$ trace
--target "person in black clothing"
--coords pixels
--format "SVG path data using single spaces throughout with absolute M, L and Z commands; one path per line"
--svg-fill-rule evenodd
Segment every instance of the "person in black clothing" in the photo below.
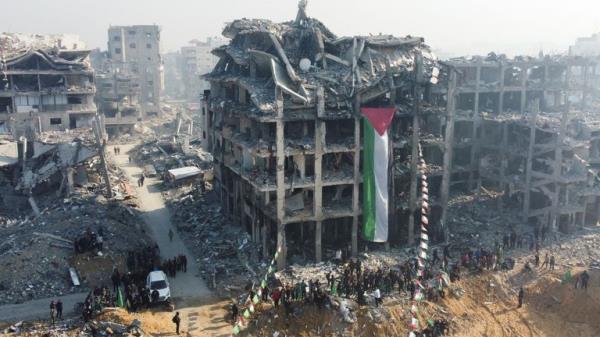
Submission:
M 172 322 L 175 323 L 176 327 L 176 331 L 177 335 L 179 335 L 179 331 L 180 321 L 179 312 L 176 312 L 175 316 L 172 318 Z
M 523 303 L 524 295 L 524 291 L 523 287 L 521 287 L 518 294 L 518 308 L 521 308 Z
M 59 299 L 58 299 L 55 306 L 56 306 L 56 315 L 59 320 L 62 320 L 63 304 L 61 300 Z
M 118 292 L 118 288 L 120 281 L 121 278 L 119 272 L 117 268 L 115 268 L 112 275 L 111 274 L 111 278 L 113 285 L 113 292 L 117 293 Z
M 237 320 L 239 312 L 239 310 L 236 304 L 234 302 L 231 307 L 231 313 L 232 321 L 235 323 Z

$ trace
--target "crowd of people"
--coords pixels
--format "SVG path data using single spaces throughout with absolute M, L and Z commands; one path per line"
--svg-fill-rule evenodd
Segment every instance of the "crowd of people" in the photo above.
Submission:
M 171 259 L 165 260 L 162 264 L 162 269 L 168 277 L 176 277 L 177 272 L 187 272 L 187 257 L 183 253 Z

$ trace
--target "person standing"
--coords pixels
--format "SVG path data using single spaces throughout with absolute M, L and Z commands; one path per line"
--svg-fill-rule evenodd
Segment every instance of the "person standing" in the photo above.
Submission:
M 550 269 L 550 270 L 554 270 L 555 268 L 555 257 L 556 256 L 552 255 L 550 257 L 550 263 L 549 261 Z
M 179 335 L 179 331 L 180 321 L 181 321 L 179 316 L 179 312 L 176 312 L 175 316 L 172 318 L 172 322 L 176 325 L 176 331 L 177 335 Z
M 581 281 L 581 288 L 586 289 L 587 291 L 589 279 L 590 277 L 587 271 L 588 270 L 584 270 L 580 277 Z
M 548 253 L 546 253 L 544 259 L 544 260 L 542 264 L 542 268 L 544 268 L 544 269 L 549 266 L 549 257 Z
M 521 287 L 518 294 L 518 308 L 521 308 L 523 303 L 524 295 L 524 291 L 523 287 Z
M 375 304 L 377 308 L 381 302 L 381 293 L 379 288 L 376 288 L 374 292 Z
M 50 306 L 50 312 L 51 320 L 53 325 L 55 324 L 56 314 L 56 305 L 54 301 L 51 301 Z
M 63 304 L 61 300 L 59 298 L 56 303 L 56 315 L 59 320 L 62 320 L 63 306 Z
M 169 228 L 168 235 L 171 243 L 173 240 L 173 236 L 174 234 L 171 228 Z
M 113 271 L 111 278 L 111 280 L 113 284 L 113 292 L 116 294 L 118 291 L 118 289 L 121 277 L 117 268 L 116 267 Z

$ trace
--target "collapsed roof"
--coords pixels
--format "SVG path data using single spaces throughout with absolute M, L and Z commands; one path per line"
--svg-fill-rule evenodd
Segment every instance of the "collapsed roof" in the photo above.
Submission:
M 90 50 L 78 49 L 84 45 L 76 36 L 60 35 L 32 35 L 13 33 L 0 33 L 0 70 L 5 70 L 10 67 L 27 61 L 36 57 L 40 58 L 53 69 L 58 70 L 81 70 L 89 67 L 87 60 Z
M 393 88 L 401 87 L 415 80 L 415 64 L 420 63 L 417 81 L 435 83 L 439 74 L 438 62 L 422 38 L 408 36 L 401 38 L 389 35 L 338 37 L 319 21 L 305 15 L 305 2 L 301 1 L 298 15 L 295 21 L 279 23 L 261 19 L 244 19 L 236 20 L 226 26 L 222 35 L 231 39 L 230 43 L 212 51 L 220 60 L 212 72 L 203 76 L 210 81 L 237 84 L 248 91 L 255 106 L 264 113 L 274 113 L 276 109 L 274 88 L 279 87 L 295 104 L 314 105 L 317 86 L 323 86 L 326 92 L 326 107 L 352 108 L 352 98 L 360 94 L 361 102 L 365 103 L 387 93 Z

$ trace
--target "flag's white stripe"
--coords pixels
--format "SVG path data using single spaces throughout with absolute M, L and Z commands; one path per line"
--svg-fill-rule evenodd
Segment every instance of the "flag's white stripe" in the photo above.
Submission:
M 386 242 L 388 239 L 388 164 L 389 160 L 388 143 L 388 135 L 387 131 L 381 136 L 374 130 L 374 153 L 373 157 L 374 161 L 375 199 L 375 215 L 376 221 L 374 239 L 375 242 Z

